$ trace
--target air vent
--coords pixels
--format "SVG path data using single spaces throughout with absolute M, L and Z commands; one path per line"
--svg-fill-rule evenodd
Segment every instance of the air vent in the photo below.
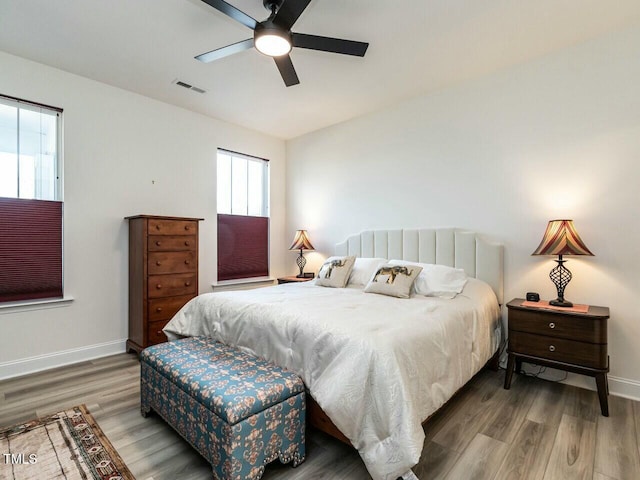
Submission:
M 203 94 L 207 91 L 203 89 L 198 87 L 192 86 L 192 85 L 182 81 L 175 79 L 172 83 L 186 89 L 192 90 L 198 93 Z

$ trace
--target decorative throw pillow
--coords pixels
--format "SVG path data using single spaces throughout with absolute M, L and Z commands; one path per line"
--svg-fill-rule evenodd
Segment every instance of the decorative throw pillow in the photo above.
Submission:
M 402 298 L 409 298 L 412 286 L 415 280 L 422 270 L 422 267 L 414 264 L 398 265 L 385 264 L 379 267 L 365 288 L 364 292 L 371 293 L 377 293 Z
M 355 262 L 348 281 L 348 285 L 359 286 L 364 287 L 378 268 L 389 260 L 382 258 L 356 258 Z
M 414 263 L 402 260 L 391 260 L 389 263 L 393 265 L 417 265 L 422 267 L 422 271 L 414 283 L 414 290 L 416 294 L 427 296 L 445 298 L 453 298 L 462 291 L 467 282 L 467 276 L 465 270 L 442 265 L 418 263 Z
M 316 281 L 316 285 L 329 287 L 344 288 L 346 285 L 355 262 L 355 256 L 348 256 L 346 257 L 329 257 L 324 263 L 318 272 L 318 276 Z

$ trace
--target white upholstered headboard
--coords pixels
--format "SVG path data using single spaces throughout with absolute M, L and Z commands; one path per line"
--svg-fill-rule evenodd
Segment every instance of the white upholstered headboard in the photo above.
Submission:
M 354 255 L 358 257 L 380 257 L 390 259 L 400 259 L 417 262 L 445 265 L 464 269 L 467 275 L 483 280 L 493 288 L 499 303 L 503 305 L 503 246 L 485 241 L 475 233 L 454 228 L 443 228 L 441 229 L 417 229 L 365 231 L 347 238 L 345 242 L 337 244 L 335 249 L 336 255 Z

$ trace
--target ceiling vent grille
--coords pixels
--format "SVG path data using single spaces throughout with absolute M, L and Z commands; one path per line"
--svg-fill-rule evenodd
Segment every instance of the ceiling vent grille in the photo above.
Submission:
M 195 92 L 202 94 L 206 93 L 206 90 L 203 89 L 192 85 L 182 81 L 176 79 L 172 82 L 176 85 Z

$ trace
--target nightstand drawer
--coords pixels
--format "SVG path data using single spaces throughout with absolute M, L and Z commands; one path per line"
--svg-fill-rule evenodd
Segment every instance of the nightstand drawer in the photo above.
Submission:
M 556 314 L 547 310 L 536 311 L 531 309 L 521 310 L 513 308 L 509 310 L 509 330 L 514 330 L 584 342 L 603 344 L 607 344 L 607 324 L 606 319 L 595 319 L 582 316 L 573 316 L 565 314 Z
M 598 344 L 588 343 L 569 340 L 560 338 L 514 331 L 510 329 L 509 334 L 509 352 L 537 357 L 577 365 L 602 369 L 607 368 L 607 346 Z

